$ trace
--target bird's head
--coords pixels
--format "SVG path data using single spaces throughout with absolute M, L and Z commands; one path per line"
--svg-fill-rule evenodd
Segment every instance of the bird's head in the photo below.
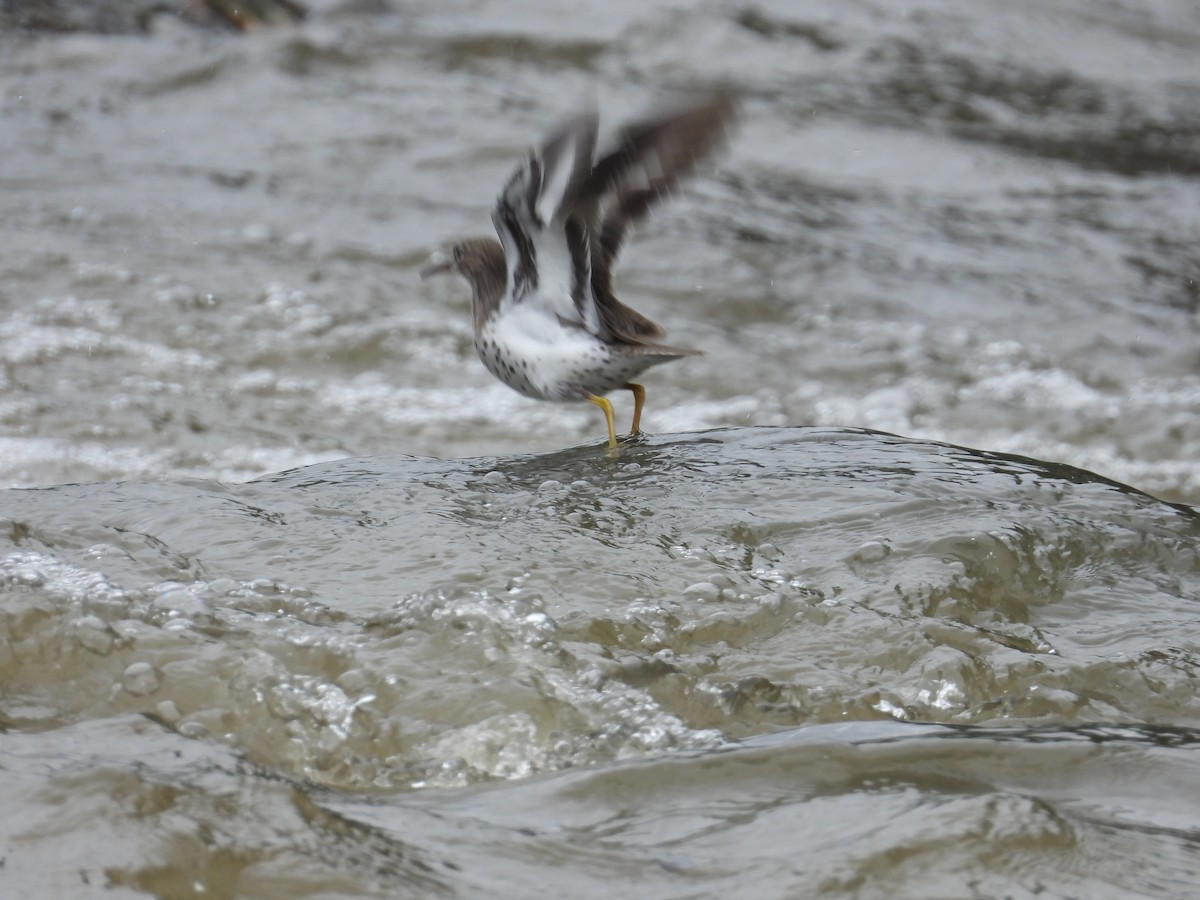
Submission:
M 444 273 L 455 272 L 463 276 L 471 286 L 473 315 L 478 328 L 499 305 L 507 289 L 507 266 L 503 248 L 495 239 L 483 237 L 464 239 L 453 243 L 434 253 L 420 271 L 422 279 Z
M 448 245 L 433 253 L 420 271 L 421 278 L 425 279 L 442 273 L 456 272 L 466 278 L 474 288 L 497 279 L 503 282 L 506 276 L 505 257 L 501 246 L 495 239 L 484 237 L 463 239 Z

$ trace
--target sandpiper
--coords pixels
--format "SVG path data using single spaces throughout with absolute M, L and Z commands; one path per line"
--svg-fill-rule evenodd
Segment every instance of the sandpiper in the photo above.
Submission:
M 471 285 L 475 348 L 488 371 L 524 396 L 551 401 L 589 401 L 600 407 L 606 417 L 609 447 L 617 447 L 613 405 L 604 395 L 619 388 L 631 390 L 635 402 L 631 431 L 638 434 L 646 389 L 634 380 L 652 366 L 700 352 L 660 343 L 664 329 L 616 299 L 612 289 L 612 267 L 629 229 L 720 143 L 734 106 L 728 95 L 718 95 L 698 104 L 631 124 L 618 135 L 614 150 L 596 159 L 597 116 L 594 111 L 577 116 L 553 134 L 516 169 L 500 196 L 491 216 L 500 240 L 489 237 L 466 238 L 433 255 L 421 277 L 447 271 L 458 271 Z

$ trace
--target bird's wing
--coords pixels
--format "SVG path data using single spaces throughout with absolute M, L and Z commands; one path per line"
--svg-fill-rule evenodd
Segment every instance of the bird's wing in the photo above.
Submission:
M 572 322 L 596 334 L 602 328 L 594 304 L 589 301 L 592 248 L 587 236 L 572 214 L 584 185 L 590 177 L 597 130 L 597 118 L 593 110 L 570 121 L 552 135 L 516 169 L 499 198 L 492 217 L 505 252 L 508 286 L 505 303 L 539 302 L 562 321 Z
M 662 328 L 618 301 L 612 293 L 611 270 L 631 227 L 644 219 L 658 201 L 670 195 L 680 181 L 721 144 L 734 111 L 733 98 L 727 94 L 718 94 L 698 104 L 644 120 L 621 131 L 615 149 L 598 160 L 577 193 L 574 215 L 584 222 L 591 246 L 591 293 L 606 329 L 615 337 L 632 342 L 652 341 L 663 336 Z
M 520 165 L 501 194 L 492 216 L 505 251 L 508 285 L 505 303 L 538 302 L 562 321 L 575 324 L 604 339 L 633 344 L 651 343 L 664 335 L 662 327 L 616 300 L 611 288 L 611 268 L 629 230 L 719 145 L 733 112 L 733 98 L 721 93 L 699 104 L 638 122 L 619 133 L 616 147 L 593 165 L 597 130 L 597 116 L 593 110 L 565 124 Z

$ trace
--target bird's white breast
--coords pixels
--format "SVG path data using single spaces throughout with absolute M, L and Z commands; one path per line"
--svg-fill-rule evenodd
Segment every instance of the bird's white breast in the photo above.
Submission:
M 497 313 L 481 330 L 476 339 L 476 347 L 481 359 L 492 374 L 517 391 L 531 397 L 550 400 L 584 400 L 584 392 L 602 394 L 619 387 L 651 364 L 650 360 L 615 355 L 606 344 L 578 326 L 566 326 L 550 311 L 528 302 L 513 305 Z

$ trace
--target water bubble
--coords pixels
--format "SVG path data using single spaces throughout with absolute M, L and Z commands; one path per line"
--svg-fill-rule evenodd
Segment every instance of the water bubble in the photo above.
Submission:
M 117 636 L 104 620 L 94 615 L 82 617 L 75 622 L 75 635 L 81 646 L 88 650 L 101 656 L 106 655 L 111 651 Z
M 163 721 L 172 724 L 176 723 L 182 715 L 174 702 L 169 700 L 165 700 L 158 703 L 155 708 L 158 715 Z
M 179 615 L 190 617 L 207 613 L 209 608 L 206 600 L 188 588 L 175 588 L 162 593 L 152 602 L 155 607 L 173 612 Z
M 891 548 L 887 545 L 878 541 L 867 541 L 857 548 L 852 555 L 852 559 L 859 562 L 878 562 L 892 553 Z
M 145 696 L 156 692 L 160 685 L 160 677 L 158 672 L 152 664 L 147 662 L 137 662 L 128 666 L 123 673 L 121 683 L 124 690 L 128 693 L 135 696 Z
M 705 602 L 714 602 L 720 599 L 721 589 L 716 585 L 710 582 L 701 582 L 688 586 L 684 591 L 685 597 L 698 600 Z
M 210 592 L 215 596 L 225 596 L 238 589 L 241 585 L 235 580 L 228 578 L 218 578 L 210 582 L 208 586 Z
M 178 731 L 182 736 L 193 739 L 199 739 L 207 737 L 210 733 L 206 726 L 200 722 L 194 721 L 188 721 L 179 726 Z

